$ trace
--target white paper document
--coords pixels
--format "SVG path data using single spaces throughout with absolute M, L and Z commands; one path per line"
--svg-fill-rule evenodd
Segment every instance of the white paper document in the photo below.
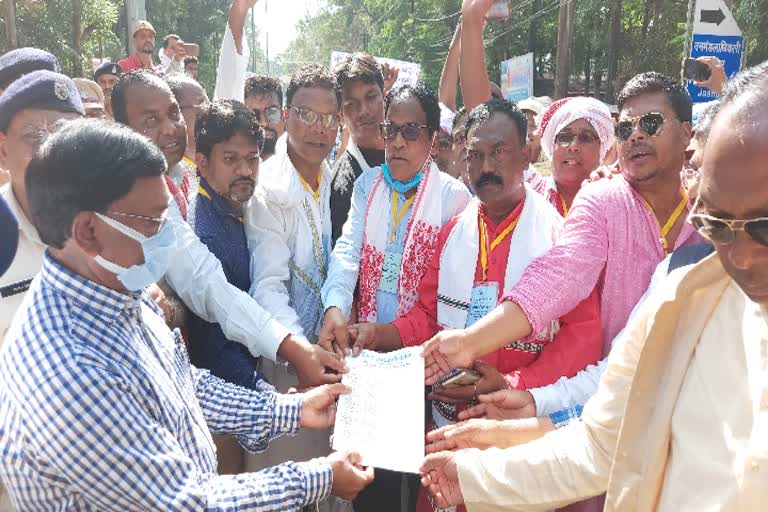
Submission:
M 387 353 L 381 353 L 365 350 L 357 357 L 348 357 L 346 361 L 350 371 L 344 375 L 342 382 L 352 388 L 351 393 L 339 397 L 333 440 L 333 449 L 355 451 L 361 454 L 363 465 L 403 472 L 418 473 L 425 454 L 425 443 L 424 362 L 420 346 Z

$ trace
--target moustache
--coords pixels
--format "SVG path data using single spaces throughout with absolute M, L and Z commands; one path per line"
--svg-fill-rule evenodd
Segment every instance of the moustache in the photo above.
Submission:
M 503 180 L 496 174 L 487 173 L 482 175 L 475 181 L 474 188 L 477 189 L 487 185 L 494 185 L 503 186 Z
M 242 177 L 244 178 L 240 178 L 230 183 L 230 188 L 241 185 L 246 184 L 250 185 L 251 187 L 255 187 L 255 180 L 251 179 L 252 178 Z

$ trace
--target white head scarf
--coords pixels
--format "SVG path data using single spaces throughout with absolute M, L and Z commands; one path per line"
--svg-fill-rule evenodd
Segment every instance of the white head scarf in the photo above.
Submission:
M 573 97 L 563 101 L 555 102 L 544 114 L 541 128 L 542 134 L 541 143 L 544 151 L 548 158 L 552 159 L 555 138 L 559 132 L 575 121 L 582 119 L 587 120 L 596 132 L 600 140 L 600 155 L 602 160 L 613 145 L 615 141 L 614 123 L 608 108 L 603 102 L 589 97 Z

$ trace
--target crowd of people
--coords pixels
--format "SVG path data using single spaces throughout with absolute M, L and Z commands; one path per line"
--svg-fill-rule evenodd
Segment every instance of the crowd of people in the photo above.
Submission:
M 7 267 L 0 277 L 0 475 L 4 487 L 0 510 L 311 510 L 372 512 L 454 510 L 759 511 L 768 501 L 768 113 L 768 64 L 748 69 L 727 81 L 721 68 L 705 86 L 722 93 L 720 100 L 694 107 L 683 82 L 653 71 L 628 80 L 613 106 L 585 96 L 508 102 L 487 75 L 482 38 L 491 0 L 465 0 L 436 93 L 424 83 L 395 85 L 399 72 L 357 52 L 330 69 L 315 64 L 302 67 L 284 88 L 277 77 L 248 74 L 249 50 L 244 33 L 245 16 L 258 0 L 232 0 L 223 36 L 213 100 L 196 80 L 199 62 L 175 33 L 164 38 L 155 63 L 156 32 L 149 21 L 138 21 L 132 36 L 135 53 L 116 63 L 103 62 L 89 79 L 64 76 L 55 55 L 29 47 L 0 55 L 0 162 L 2 230 Z M 351 390 L 342 382 L 348 359 L 368 350 L 385 352 L 422 345 L 425 364 L 425 429 L 427 453 L 419 475 L 362 466 L 360 454 L 330 450 L 337 398 Z

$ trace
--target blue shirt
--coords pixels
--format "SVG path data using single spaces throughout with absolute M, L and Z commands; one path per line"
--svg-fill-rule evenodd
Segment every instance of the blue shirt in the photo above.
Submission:
M 265 385 L 256 392 L 232 385 L 190 365 L 181 336 L 167 328 L 158 308 L 145 292 L 124 294 L 102 286 L 73 273 L 46 255 L 39 275 L 35 279 L 0 351 L 0 474 L 17 510 L 28 512 L 58 510 L 81 511 L 112 510 L 216 511 L 229 510 L 296 510 L 329 494 L 333 477 L 327 461 L 319 459 L 305 463 L 288 463 L 259 472 L 219 477 L 211 432 L 237 435 L 247 449 L 264 449 L 272 438 L 298 431 L 301 408 L 300 397 L 279 395 Z
M 197 199 L 195 203 L 194 230 L 197 236 L 220 261 L 225 275 L 229 283 L 247 293 L 251 284 L 249 268 L 250 258 L 242 217 L 242 211 L 238 211 L 209 185 L 205 179 L 201 178 Z M 254 358 L 245 346 L 228 339 L 218 323 L 210 323 L 192 314 L 189 321 L 190 333 L 189 353 L 192 363 L 200 367 L 209 369 L 213 375 L 252 390 L 262 378 L 258 373 L 258 358 Z

